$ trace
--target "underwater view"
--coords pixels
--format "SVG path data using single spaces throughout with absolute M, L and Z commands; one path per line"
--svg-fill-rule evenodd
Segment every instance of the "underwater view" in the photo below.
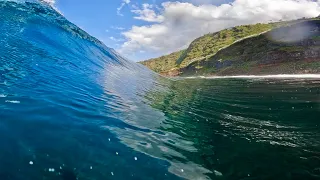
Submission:
M 320 75 L 300 76 L 253 76 L 213 78 L 194 77 L 190 78 L 179 77 L 173 78 L 164 77 L 150 70 L 141 64 L 127 60 L 118 53 L 70 22 L 63 16 L 47 4 L 36 1 L 6 1 L 0 0 L 0 180 L 101 180 L 114 179 L 118 180 L 135 179 L 188 179 L 192 180 L 227 179 L 267 179 L 320 179 Z

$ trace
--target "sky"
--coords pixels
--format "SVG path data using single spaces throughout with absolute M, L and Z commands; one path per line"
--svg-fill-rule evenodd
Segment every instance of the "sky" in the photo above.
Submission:
M 179 50 L 186 48 L 194 39 L 203 35 L 238 25 L 260 23 L 265 23 L 273 21 L 298 19 L 304 17 L 317 17 L 320 13 L 320 0 L 179 0 L 175 1 L 163 0 L 60 0 L 45 0 L 54 6 L 59 11 L 70 21 L 100 40 L 109 47 L 113 48 L 123 56 L 133 61 L 140 61 L 170 53 Z

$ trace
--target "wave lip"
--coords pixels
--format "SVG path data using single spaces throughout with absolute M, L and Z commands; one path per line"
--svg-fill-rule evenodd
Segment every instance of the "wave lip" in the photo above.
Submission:
M 214 79 L 231 78 L 248 79 L 258 78 L 261 79 L 286 79 L 291 78 L 308 79 L 320 79 L 320 74 L 280 74 L 276 75 L 245 75 L 227 76 L 209 76 L 207 77 L 203 76 L 185 77 L 188 79 L 200 78 L 207 79 Z

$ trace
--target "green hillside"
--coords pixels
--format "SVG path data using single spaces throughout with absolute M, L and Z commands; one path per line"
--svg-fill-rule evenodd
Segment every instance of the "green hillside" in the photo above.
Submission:
M 190 64 L 195 61 L 200 61 L 205 60 L 215 55 L 218 51 L 246 38 L 257 36 L 261 34 L 271 30 L 275 28 L 287 25 L 297 21 L 292 21 L 288 22 L 281 22 L 265 24 L 244 25 L 231 28 L 227 29 L 214 33 L 207 34 L 194 40 L 187 49 L 172 53 L 161 57 L 139 62 L 156 72 L 160 73 L 165 74 L 170 71 L 186 67 Z
M 223 30 L 219 32 L 205 35 L 197 39 L 191 43 L 189 47 L 177 61 L 177 64 L 181 67 L 185 67 L 193 61 L 199 58 L 203 58 L 208 56 L 213 55 L 221 49 L 230 45 L 238 40 L 240 40 L 246 37 L 258 34 L 271 30 L 276 24 L 256 24 L 254 25 L 245 25 Z
M 141 63 L 149 68 L 154 71 L 160 73 L 162 72 L 166 72 L 177 67 L 176 62 L 176 60 L 180 57 L 183 52 L 184 51 L 177 51 L 179 52 L 175 52 L 168 55 L 162 56 L 158 58 L 151 59 L 146 61 L 140 62 Z
M 268 32 L 254 37 L 248 38 L 233 44 L 225 49 L 221 50 L 213 56 L 204 60 L 195 61 L 185 67 L 179 69 L 179 76 L 196 76 L 219 75 L 256 75 L 285 74 L 302 74 L 306 73 L 315 74 L 320 73 L 320 19 L 309 19 L 309 20 L 274 29 Z M 304 30 L 303 34 L 300 30 Z

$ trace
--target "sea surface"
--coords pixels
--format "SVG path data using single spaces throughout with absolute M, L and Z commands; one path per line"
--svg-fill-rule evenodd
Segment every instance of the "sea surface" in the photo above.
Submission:
M 133 179 L 140 180 L 187 179 L 194 180 L 217 179 L 245 180 L 266 179 L 320 179 L 320 79 L 316 76 L 290 77 L 245 77 L 170 79 L 159 76 L 141 65 L 129 61 L 68 21 L 49 6 L 35 1 L 0 1 L 0 166 L 0 180 L 106 180 L 111 179 L 122 180 Z

